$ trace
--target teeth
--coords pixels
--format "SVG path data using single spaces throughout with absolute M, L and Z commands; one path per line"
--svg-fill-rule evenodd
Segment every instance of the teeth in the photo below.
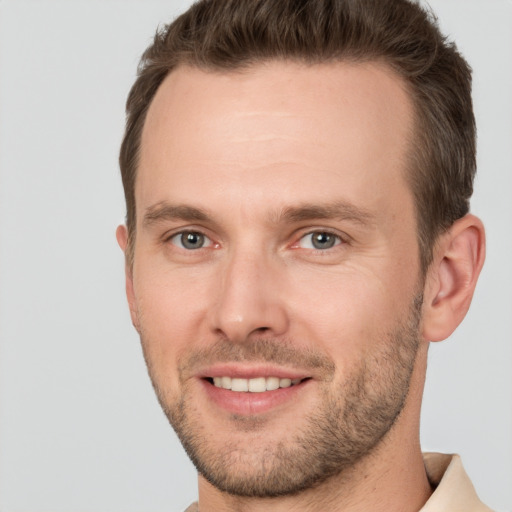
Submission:
M 288 388 L 301 382 L 301 379 L 293 379 L 273 377 L 261 377 L 249 379 L 239 378 L 233 378 L 226 376 L 221 377 L 214 377 L 213 380 L 214 386 L 238 392 L 248 392 L 257 393 L 275 390 L 279 388 Z
M 280 380 L 279 378 L 275 377 L 268 377 L 266 380 L 266 386 L 267 390 L 275 390 L 279 388 Z
M 231 390 L 234 391 L 241 392 L 245 392 L 249 391 L 249 383 L 247 379 L 237 378 L 232 378 L 231 381 Z
M 257 393 L 266 391 L 266 379 L 263 377 L 259 378 L 256 378 L 248 380 L 248 391 Z
M 281 379 L 280 380 L 280 387 L 282 388 L 286 388 L 291 386 L 291 379 L 285 378 Z

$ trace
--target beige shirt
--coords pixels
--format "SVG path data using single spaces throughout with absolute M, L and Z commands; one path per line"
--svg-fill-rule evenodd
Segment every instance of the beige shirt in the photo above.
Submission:
M 457 455 L 448 455 L 437 453 L 424 453 L 423 456 L 428 477 L 431 484 L 436 489 L 425 505 L 421 508 L 420 512 L 492 512 L 492 510 L 480 501 L 472 484 L 462 465 L 461 458 Z
M 480 501 L 471 482 L 464 469 L 459 455 L 448 455 L 437 453 L 423 453 L 424 461 L 428 477 L 431 484 L 435 489 L 427 503 L 423 506 L 419 512 L 492 512 L 492 510 Z M 200 512 L 196 502 L 187 508 L 185 512 Z

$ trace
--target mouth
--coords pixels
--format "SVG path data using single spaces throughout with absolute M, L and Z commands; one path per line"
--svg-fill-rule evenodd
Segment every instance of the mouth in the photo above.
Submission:
M 215 368 L 207 369 L 202 375 L 198 376 L 208 400 L 209 406 L 235 415 L 239 417 L 281 411 L 286 407 L 290 407 L 294 404 L 305 399 L 309 394 L 310 385 L 314 380 L 312 376 L 301 374 L 295 371 L 286 369 L 246 367 L 227 365 L 220 365 Z
M 240 378 L 228 376 L 219 376 L 215 377 L 207 377 L 204 379 L 215 387 L 235 392 L 248 393 L 262 393 L 296 386 L 309 379 L 309 377 L 305 378 L 281 378 L 276 376 L 264 377 L 265 376 L 250 378 Z

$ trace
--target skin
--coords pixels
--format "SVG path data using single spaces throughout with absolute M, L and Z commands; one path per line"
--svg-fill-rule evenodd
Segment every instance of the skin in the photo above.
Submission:
M 404 84 L 386 66 L 376 63 L 303 66 L 295 63 L 269 62 L 241 72 L 215 73 L 182 66 L 170 74 L 160 88 L 150 107 L 144 128 L 136 187 L 137 225 L 133 268 L 127 267 L 127 293 L 133 323 L 140 333 L 148 368 L 163 407 L 174 424 L 185 407 L 188 427 L 200 432 L 210 454 L 226 454 L 234 473 L 250 476 L 262 465 L 261 461 L 280 444 L 294 445 L 298 436 L 307 430 L 312 416 L 327 403 L 325 397 L 335 398 L 342 411 L 347 405 L 343 391 L 354 381 L 357 370 L 369 365 L 368 389 L 392 392 L 389 381 L 395 367 L 384 357 L 387 348 L 406 339 L 391 335 L 411 320 L 411 306 L 420 295 L 424 299 L 414 329 L 415 350 L 411 354 L 411 373 L 404 382 L 405 403 L 385 435 L 350 467 L 298 493 L 271 498 L 233 496 L 199 476 L 199 504 L 202 512 L 221 510 L 268 511 L 291 510 L 419 510 L 431 493 L 422 460 L 419 442 L 419 417 L 428 343 L 446 338 L 466 314 L 484 257 L 484 236 L 481 221 L 468 214 L 439 239 L 428 275 L 421 276 L 413 197 L 406 183 L 408 141 L 414 124 L 413 109 Z M 308 382 L 277 405 L 235 414 L 210 398 L 202 378 L 217 363 L 229 364 L 223 371 L 269 373 L 288 370 L 308 377 Z M 190 251 L 179 244 L 184 231 L 204 234 L 207 245 Z M 265 341 L 297 355 L 295 360 L 273 362 L 263 348 Z M 330 232 L 337 244 L 327 249 L 314 249 L 310 233 Z M 121 247 L 127 249 L 127 229 L 121 225 L 116 233 Z M 311 354 L 327 364 L 316 367 L 311 364 Z

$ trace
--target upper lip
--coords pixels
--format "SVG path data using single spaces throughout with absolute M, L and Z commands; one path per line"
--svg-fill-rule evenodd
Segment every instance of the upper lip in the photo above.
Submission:
M 291 368 L 286 368 L 269 364 L 251 365 L 236 363 L 221 363 L 200 369 L 196 376 L 203 378 L 208 378 L 228 376 L 232 378 L 237 378 L 250 379 L 260 377 L 270 377 L 287 378 L 292 380 L 297 379 L 304 379 L 311 376 L 303 371 Z

